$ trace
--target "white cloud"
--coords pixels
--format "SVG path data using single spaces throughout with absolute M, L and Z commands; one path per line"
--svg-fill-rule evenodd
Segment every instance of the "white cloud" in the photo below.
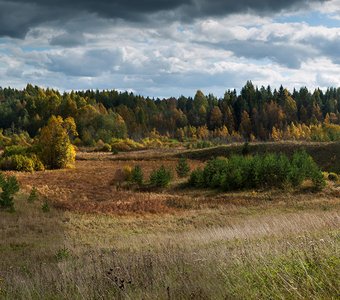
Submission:
M 193 95 L 196 89 L 204 89 L 207 93 L 212 92 L 221 97 L 227 88 L 240 88 L 248 79 L 259 85 L 271 85 L 278 88 L 281 84 L 290 88 L 305 86 L 312 88 L 319 86 L 323 88 L 332 85 L 339 85 L 340 63 L 339 58 L 340 32 L 338 27 L 312 26 L 304 22 L 281 23 L 270 18 L 246 14 L 242 15 L 238 14 L 222 18 L 211 18 L 201 19 L 189 24 L 177 21 L 158 27 L 143 27 L 121 21 L 98 20 L 88 15 L 88 22 L 83 31 L 79 31 L 80 24 L 87 23 L 82 17 L 69 21 L 64 30 L 54 26 L 41 26 L 30 30 L 24 40 L 14 39 L 4 39 L 0 46 L 0 73 L 2 86 L 22 87 L 28 82 L 44 86 L 59 88 L 63 90 L 97 88 L 115 88 L 121 90 L 133 90 L 138 93 L 150 96 L 179 96 L 180 94 Z M 324 5 L 324 13 L 331 13 L 331 7 L 335 12 L 340 0 L 333 0 Z

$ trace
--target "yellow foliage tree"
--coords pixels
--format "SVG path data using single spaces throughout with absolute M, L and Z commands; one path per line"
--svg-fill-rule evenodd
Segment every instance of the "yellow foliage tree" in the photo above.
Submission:
M 49 120 L 46 126 L 42 128 L 40 134 L 38 138 L 39 154 L 41 160 L 47 168 L 54 169 L 69 168 L 74 166 L 76 153 L 74 147 L 71 143 L 68 133 L 67 127 L 64 120 L 59 116 L 52 116 Z
M 278 141 L 282 140 L 283 136 L 283 134 L 281 130 L 279 129 L 278 129 L 274 126 L 272 129 L 271 135 L 271 139 L 274 141 Z

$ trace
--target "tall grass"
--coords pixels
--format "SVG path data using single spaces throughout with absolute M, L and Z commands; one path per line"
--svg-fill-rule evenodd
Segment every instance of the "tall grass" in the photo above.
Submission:
M 133 244 L 131 249 L 115 249 L 114 244 L 111 248 L 101 249 L 87 249 L 80 251 L 76 248 L 60 248 L 48 263 L 43 263 L 44 258 L 40 257 L 37 261 L 8 271 L 3 277 L 1 285 L 1 299 L 8 299 L 312 299 L 335 299 L 340 291 L 339 281 L 340 259 L 338 249 L 339 243 L 333 235 L 312 236 L 304 235 L 299 238 L 259 240 L 239 240 L 223 241 L 203 246 L 199 244 L 181 240 L 184 244 L 162 240 L 147 246 L 148 240 L 143 241 L 143 245 Z M 135 249 L 141 247 L 140 251 Z
M 312 299 L 335 299 L 340 291 L 339 214 L 334 210 L 325 211 L 311 210 L 290 213 L 272 212 L 262 215 L 250 215 L 245 219 L 240 207 L 241 218 L 226 217 L 221 224 L 209 225 L 217 215 L 208 215 L 208 210 L 204 212 L 205 218 L 200 228 L 190 227 L 190 215 L 154 217 L 147 221 L 139 218 L 133 223 L 125 218 L 114 218 L 107 216 L 80 215 L 53 210 L 47 214 L 41 212 L 39 200 L 32 203 L 24 201 L 15 214 L 2 214 L 0 223 L 2 238 L 0 244 L 0 299 Z M 146 223 L 154 225 L 146 231 Z M 175 227 L 177 222 L 183 222 L 182 226 Z

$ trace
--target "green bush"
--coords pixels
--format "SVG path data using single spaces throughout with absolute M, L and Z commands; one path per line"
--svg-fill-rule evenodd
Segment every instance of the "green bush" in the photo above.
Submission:
M 0 187 L 2 191 L 1 190 L 0 199 L 0 207 L 3 208 L 13 210 L 14 208 L 14 204 L 13 199 L 14 195 L 20 190 L 19 184 L 15 176 L 6 176 L 1 173 L 0 174 Z
M 34 170 L 34 164 L 33 160 L 26 156 L 19 154 L 15 155 L 13 155 L 8 157 L 4 157 L 1 161 L 0 165 L 2 170 L 12 170 L 29 172 L 33 172 Z
M 204 184 L 209 187 L 214 188 L 220 186 L 222 173 L 224 173 L 226 170 L 228 162 L 225 158 L 217 158 L 209 161 L 204 169 L 203 174 L 203 176 Z
M 36 188 L 37 187 L 33 187 L 28 198 L 27 197 L 27 202 L 31 203 L 38 199 L 38 192 Z
M 291 160 L 286 156 L 282 154 L 271 154 L 251 156 L 242 156 L 236 155 L 226 159 L 216 158 L 209 161 L 206 165 L 203 171 L 199 169 L 192 172 L 188 183 L 192 186 L 198 187 L 221 188 L 226 191 L 236 190 L 248 188 L 261 188 L 276 187 L 283 188 L 288 185 L 299 186 L 304 180 L 309 179 L 313 182 L 314 188 L 318 190 L 322 189 L 325 185 L 325 181 L 321 171 L 317 165 L 309 155 L 305 151 L 301 151 L 294 154 Z
M 311 156 L 305 151 L 300 151 L 295 153 L 294 153 L 291 164 L 291 170 L 290 174 L 291 178 L 290 178 L 293 185 L 297 186 L 301 184 L 305 179 L 311 179 L 314 185 L 315 189 L 320 190 L 324 187 L 326 183 L 323 175 L 320 169 Z
M 150 176 L 150 182 L 151 186 L 158 187 L 164 187 L 168 186 L 171 180 L 172 176 L 171 171 L 166 169 L 163 164 L 159 169 L 153 171 Z
M 0 169 L 5 170 L 11 170 L 28 172 L 39 171 L 44 170 L 44 166 L 40 160 L 37 156 L 33 154 L 29 156 L 24 155 L 20 154 L 14 154 L 16 155 L 7 156 L 3 157 L 0 161 Z
M 5 148 L 2 156 L 5 157 L 9 157 L 15 155 L 25 155 L 29 153 L 30 152 L 30 148 L 29 150 L 28 147 L 21 146 L 17 145 L 13 145 Z
M 190 168 L 187 162 L 187 159 L 183 157 L 181 158 L 180 158 L 176 167 L 176 171 L 178 176 L 181 178 L 185 177 L 189 174 L 190 170 Z
M 188 183 L 191 186 L 196 187 L 198 188 L 205 187 L 205 182 L 203 172 L 203 170 L 199 168 L 191 172 L 190 177 Z
M 136 165 L 132 170 L 131 175 L 131 182 L 135 183 L 139 185 L 142 185 L 143 183 L 143 172 L 140 165 Z
M 289 174 L 291 167 L 290 162 L 286 155 L 278 154 L 268 154 L 264 156 L 257 155 L 249 158 L 250 163 L 248 175 L 248 180 L 251 184 L 250 183 L 249 187 L 271 187 L 275 186 L 280 187 L 284 186 L 289 180 Z

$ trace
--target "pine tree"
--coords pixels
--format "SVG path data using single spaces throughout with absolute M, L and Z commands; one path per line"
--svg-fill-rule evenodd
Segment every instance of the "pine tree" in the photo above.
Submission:
M 37 201 L 38 196 L 38 192 L 36 188 L 37 187 L 33 187 L 28 198 L 27 197 L 27 202 L 30 202 L 31 203 L 35 201 L 36 199 Z
M 187 162 L 187 159 L 183 157 L 181 158 L 180 158 L 176 167 L 176 171 L 179 177 L 181 178 L 185 177 L 189 174 L 190 170 L 190 168 Z
M 19 184 L 15 176 L 7 176 L 7 177 L 1 173 L 0 174 L 0 187 L 2 191 L 0 194 L 0 207 L 12 210 L 14 210 L 14 206 L 13 197 L 19 190 L 20 189 Z
M 140 165 L 136 165 L 133 169 L 131 173 L 131 182 L 136 183 L 139 185 L 142 185 L 143 183 L 143 173 Z

